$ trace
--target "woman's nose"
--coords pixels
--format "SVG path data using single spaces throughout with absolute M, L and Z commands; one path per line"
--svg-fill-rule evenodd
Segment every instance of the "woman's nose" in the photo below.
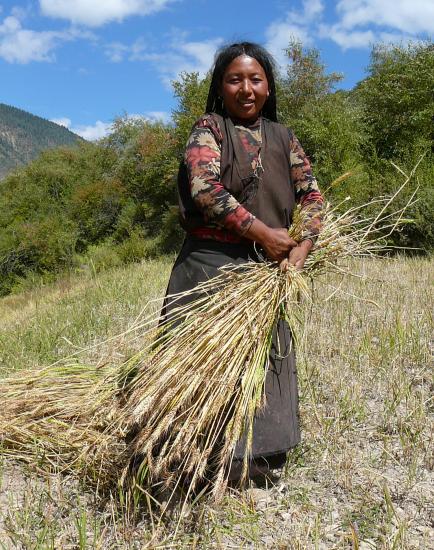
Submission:
M 241 88 L 243 92 L 243 93 L 248 94 L 251 92 L 251 84 L 249 80 L 248 79 L 244 79 L 241 84 Z

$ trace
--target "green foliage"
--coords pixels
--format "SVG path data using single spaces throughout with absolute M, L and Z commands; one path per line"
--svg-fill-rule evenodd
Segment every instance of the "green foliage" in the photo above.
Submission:
M 58 271 L 70 266 L 81 269 L 83 265 L 97 271 L 176 249 L 181 239 L 174 207 L 177 201 L 175 183 L 178 164 L 178 151 L 182 150 L 173 126 L 125 117 L 115 120 L 112 134 L 98 144 L 84 143 L 73 149 L 64 148 L 47 151 L 25 168 L 5 179 L 0 188 L 0 199 L 5 206 L 0 211 L 0 269 L 3 276 L 0 282 L 0 294 L 22 286 L 22 281 L 41 276 L 48 271 Z
M 279 120 L 293 130 L 309 157 L 315 174 L 322 188 L 328 188 L 335 179 L 348 172 L 359 174 L 363 155 L 362 151 L 368 140 L 366 129 L 362 119 L 360 106 L 356 104 L 351 94 L 343 91 L 334 92 L 334 88 L 343 77 L 337 73 L 326 74 L 324 66 L 321 61 L 319 52 L 314 48 L 304 49 L 300 42 L 292 41 L 286 50 L 289 63 L 285 75 L 279 79 L 277 84 L 279 115 Z M 332 198 L 340 197 L 341 186 L 331 189 Z
M 323 188 L 327 188 L 336 178 L 349 171 L 358 172 L 363 159 L 362 151 L 367 144 L 368 136 L 360 116 L 360 110 L 354 103 L 350 95 L 343 92 L 335 92 L 326 95 L 317 101 L 302 108 L 302 116 L 293 120 L 292 127 L 310 158 L 315 175 Z
M 122 263 L 138 262 L 144 258 L 159 255 L 154 252 L 152 240 L 144 238 L 142 229 L 136 228 L 131 234 L 128 239 L 126 239 L 116 247 L 116 250 Z
M 88 244 L 96 242 L 101 239 L 112 233 L 116 227 L 117 219 L 122 209 L 124 200 L 125 190 L 121 183 L 115 179 L 105 181 L 96 181 L 77 187 L 71 195 L 69 203 L 69 210 L 71 217 L 77 221 L 79 232 L 79 246 L 82 248 Z
M 397 247 L 404 247 L 415 248 L 422 252 L 428 252 L 434 248 L 434 225 L 433 221 L 434 203 L 434 155 L 425 157 L 420 164 L 413 179 L 400 195 L 394 206 L 395 210 L 406 205 L 412 195 L 416 191 L 415 199 L 417 201 L 406 210 L 405 217 L 409 222 L 398 232 L 394 232 L 390 239 Z M 380 160 L 374 165 L 366 169 L 369 178 L 362 197 L 363 200 L 374 198 L 385 194 L 391 195 L 405 179 L 388 160 Z M 400 158 L 399 168 L 409 175 L 414 166 L 414 159 L 410 151 L 405 158 Z
M 70 263 L 75 247 L 77 239 L 76 229 L 73 222 L 60 214 L 52 214 L 28 222 L 19 221 L 7 227 L 0 235 L 0 274 L 1 278 L 0 293 L 6 293 L 14 286 L 15 282 L 30 272 L 42 273 L 56 271 Z
M 173 206 L 168 208 L 162 217 L 159 238 L 161 249 L 164 252 L 170 252 L 179 250 L 184 239 L 185 234 L 179 223 L 179 216 L 178 207 Z
M 0 185 L 0 267 L 0 294 L 6 293 L 30 273 L 37 275 L 62 270 L 70 264 L 74 252 L 113 229 L 115 222 L 115 212 L 122 193 L 112 180 L 107 186 L 100 183 L 112 166 L 114 158 L 110 151 L 91 143 L 82 143 L 78 147 L 54 149 L 43 153 L 34 161 L 24 168 L 7 177 Z
M 198 73 L 181 73 L 180 80 L 173 82 L 174 94 L 178 101 L 178 107 L 173 113 L 173 120 L 175 124 L 179 158 L 181 158 L 185 144 L 194 123 L 205 111 L 206 103 L 212 75 L 208 74 L 204 79 L 200 79 Z
M 432 114 L 434 110 L 434 51 L 431 42 L 414 45 L 377 46 L 373 48 L 370 75 L 352 92 L 332 91 L 341 78 L 336 73 L 326 74 L 317 49 L 304 50 L 298 42 L 292 42 L 286 52 L 290 62 L 286 75 L 278 82 L 278 102 L 281 120 L 293 129 L 311 160 L 316 177 L 327 196 L 337 203 L 349 195 L 353 205 L 363 204 L 376 197 L 394 193 L 402 181 L 402 176 L 389 161 L 394 160 L 406 173 L 410 173 L 422 154 L 433 147 Z M 408 209 L 406 216 L 411 220 L 401 232 L 395 233 L 391 239 L 396 246 L 417 247 L 424 251 L 434 248 L 433 221 L 433 169 L 434 161 L 432 153 L 426 156 L 410 185 L 400 196 L 398 207 L 406 205 L 419 180 L 418 201 Z
M 320 59 L 319 51 L 314 48 L 305 49 L 299 41 L 292 40 L 285 51 L 289 62 L 285 76 L 281 77 L 278 82 L 278 99 L 279 119 L 282 123 L 292 126 L 292 121 L 301 117 L 303 109 L 311 106 L 331 93 L 338 82 L 342 79 L 342 75 L 338 73 L 325 74 L 325 68 Z
M 356 91 L 364 108 L 364 117 L 370 128 L 372 142 L 380 158 L 398 158 L 412 150 L 419 153 L 425 149 L 433 147 L 434 132 L 433 125 L 434 101 L 434 46 L 431 41 L 406 45 L 397 45 L 388 46 L 380 45 L 374 47 L 371 56 L 370 75 L 361 83 Z
M 177 151 L 178 147 L 175 129 L 171 126 L 160 123 L 152 123 L 141 120 L 132 120 L 123 118 L 117 121 L 112 135 L 104 142 L 109 149 L 116 149 L 118 157 L 114 174 L 124 187 L 128 200 L 118 218 L 116 232 L 117 239 L 130 234 L 136 225 L 140 225 L 145 234 L 153 238 L 161 231 L 161 220 L 169 206 L 177 203 L 176 186 L 176 177 L 178 166 Z
M 177 171 L 192 124 L 204 112 L 210 79 L 209 75 L 202 80 L 197 73 L 185 73 L 173 84 L 178 106 L 173 115 L 174 124 L 153 123 L 139 118 L 120 117 L 114 122 L 112 134 L 98 143 L 81 142 L 72 148 L 63 147 L 46 151 L 25 167 L 11 174 L 0 183 L 0 293 L 27 287 L 32 281 L 45 280 L 53 273 L 66 269 L 87 269 L 98 271 L 179 249 L 184 235 L 178 223 L 176 184 Z M 353 204 L 363 204 L 377 196 L 393 193 L 402 181 L 402 175 L 391 165 L 394 160 L 405 172 L 410 172 L 423 151 L 428 151 L 411 185 L 402 196 L 400 205 L 404 206 L 419 183 L 418 200 L 408 211 L 407 216 L 413 220 L 392 238 L 395 245 L 431 250 L 434 246 L 433 212 L 434 207 L 432 135 L 434 57 L 432 43 L 405 46 L 377 47 L 373 49 L 369 76 L 351 92 L 335 91 L 341 75 L 326 73 L 317 49 L 305 49 L 298 42 L 291 42 L 287 50 L 289 64 L 286 73 L 278 79 L 277 88 L 280 121 L 293 129 L 310 158 L 320 186 L 336 204 L 349 195 Z
M 96 273 L 122 265 L 122 262 L 118 252 L 111 241 L 107 240 L 98 244 L 94 244 L 89 246 L 84 254 L 80 255 L 75 255 L 73 263 L 78 271 L 88 271 Z

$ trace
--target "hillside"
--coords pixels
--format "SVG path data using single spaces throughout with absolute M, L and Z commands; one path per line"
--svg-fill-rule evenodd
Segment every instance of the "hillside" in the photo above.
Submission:
M 82 138 L 65 128 L 47 120 L 6 104 L 0 103 L 0 180 L 14 168 L 27 163 L 35 158 L 44 150 L 63 145 L 72 145 Z

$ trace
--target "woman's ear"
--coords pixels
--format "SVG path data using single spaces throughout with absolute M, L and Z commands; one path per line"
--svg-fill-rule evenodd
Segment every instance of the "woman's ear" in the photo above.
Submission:
M 267 98 L 268 98 L 270 94 L 270 90 L 268 90 L 267 93 Z

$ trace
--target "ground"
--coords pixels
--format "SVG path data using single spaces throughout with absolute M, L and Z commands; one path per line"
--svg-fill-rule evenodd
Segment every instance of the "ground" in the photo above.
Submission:
M 433 261 L 428 259 L 397 258 L 381 260 L 368 259 L 355 263 L 351 269 L 360 276 L 343 279 L 334 276 L 316 283 L 313 305 L 306 304 L 304 336 L 297 349 L 303 443 L 291 452 L 280 480 L 269 486 L 230 491 L 219 506 L 203 498 L 181 513 L 176 505 L 164 522 L 159 523 L 157 509 L 150 516 L 147 502 L 127 508 L 116 495 L 104 500 L 71 476 L 39 474 L 38 464 L 24 465 L 5 456 L 0 463 L 0 548 L 46 549 L 91 548 L 173 548 L 384 549 L 434 549 L 433 509 L 434 491 L 432 443 L 432 303 Z M 125 330 L 150 300 L 157 300 L 149 305 L 157 312 L 172 260 L 158 260 L 99 274 L 75 275 L 54 285 L 0 300 L 0 374 L 5 377 L 13 370 L 50 363 L 60 357 Z

